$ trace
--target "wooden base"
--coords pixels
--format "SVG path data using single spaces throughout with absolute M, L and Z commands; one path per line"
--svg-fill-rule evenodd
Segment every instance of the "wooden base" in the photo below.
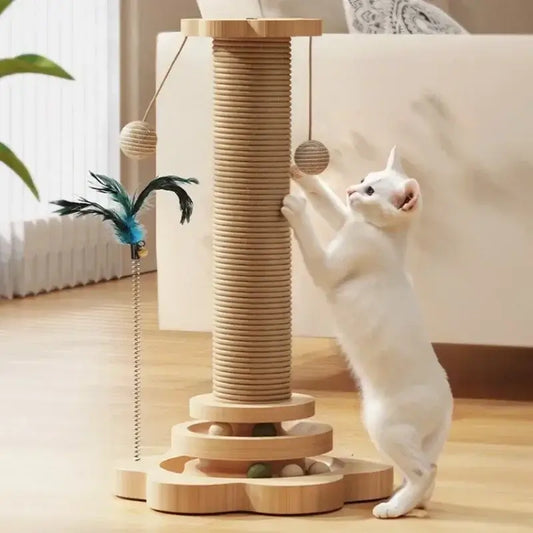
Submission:
M 329 425 L 312 421 L 295 421 L 298 415 L 308 417 L 313 415 L 315 407 L 313 397 L 294 393 L 289 400 L 259 405 L 224 402 L 209 394 L 194 397 L 190 401 L 190 412 L 193 417 L 200 415 L 211 420 L 197 420 L 175 425 L 172 429 L 172 448 L 164 455 L 145 458 L 140 461 L 128 461 L 116 468 L 114 493 L 119 497 L 146 501 L 149 507 L 159 511 L 183 514 L 209 514 L 241 511 L 265 514 L 290 515 L 320 513 L 337 510 L 348 502 L 375 500 L 386 498 L 391 495 L 393 487 L 393 470 L 391 466 L 361 460 L 336 458 L 327 454 L 332 448 L 332 429 Z M 308 461 L 325 463 L 330 471 L 320 474 L 309 474 L 296 477 L 277 477 L 286 464 L 297 464 L 303 467 Z M 249 467 L 256 462 L 269 463 L 274 478 L 250 479 L 246 476 Z M 271 437 L 252 437 L 253 422 L 269 421 L 277 427 L 278 435 Z M 230 423 L 234 435 L 222 436 L 208 434 L 209 425 L 214 422 Z
M 277 515 L 296 515 L 322 513 L 337 510 L 346 503 L 387 498 L 392 493 L 393 471 L 390 466 L 360 460 L 335 458 L 330 456 L 318 456 L 315 460 L 324 462 L 330 466 L 330 473 L 287 478 L 253 479 L 232 476 L 224 477 L 207 475 L 198 468 L 199 461 L 193 457 L 169 455 L 150 457 L 137 462 L 133 461 L 118 466 L 116 470 L 115 493 L 118 497 L 145 501 L 150 508 L 158 511 L 181 514 L 211 514 L 233 512 L 247 512 Z

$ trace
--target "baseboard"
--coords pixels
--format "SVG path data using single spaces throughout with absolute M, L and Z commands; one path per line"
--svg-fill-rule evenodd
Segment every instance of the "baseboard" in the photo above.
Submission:
M 507 401 L 533 401 L 533 348 L 444 344 L 435 344 L 434 348 L 441 363 L 447 372 L 454 397 L 459 398 L 509 400 Z M 355 391 L 356 385 L 335 342 L 331 340 L 331 344 L 322 345 L 319 349 L 306 352 L 304 361 L 297 360 L 293 366 L 293 390 L 317 392 L 336 391 Z
M 447 372 L 454 396 L 464 398 L 496 399 L 518 401 L 533 401 L 533 387 L 532 383 L 533 369 L 533 348 L 509 347 L 474 345 L 435 344 L 434 348 L 441 363 Z

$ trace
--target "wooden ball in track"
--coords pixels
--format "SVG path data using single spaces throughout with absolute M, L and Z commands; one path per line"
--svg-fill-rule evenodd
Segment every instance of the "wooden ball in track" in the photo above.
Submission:
M 329 151 L 323 143 L 315 140 L 309 140 L 299 145 L 295 152 L 294 159 L 296 165 L 301 172 L 308 175 L 318 175 L 325 171 L 329 164 L 330 158 Z
M 296 464 L 288 464 L 284 467 L 283 467 L 280 473 L 280 477 L 297 477 L 305 475 L 305 473 L 303 469 L 300 465 Z
M 155 153 L 157 142 L 157 135 L 154 129 L 147 122 L 141 121 L 134 121 L 125 125 L 120 134 L 120 147 L 122 152 L 129 158 L 138 160 L 146 158 Z

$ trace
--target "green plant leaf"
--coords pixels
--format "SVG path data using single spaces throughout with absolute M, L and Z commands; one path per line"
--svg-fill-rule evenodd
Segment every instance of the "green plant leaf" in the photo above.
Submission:
M 24 54 L 16 57 L 0 59 L 0 77 L 22 73 L 31 73 L 47 75 L 71 80 L 74 78 L 61 67 L 52 61 L 42 56 L 34 54 Z
M 14 1 L 12 0 L 0 0 L 0 14 Z
M 0 142 L 0 162 L 4 163 L 7 166 L 20 177 L 36 198 L 39 201 L 39 194 L 29 172 L 25 166 L 20 160 L 7 146 Z

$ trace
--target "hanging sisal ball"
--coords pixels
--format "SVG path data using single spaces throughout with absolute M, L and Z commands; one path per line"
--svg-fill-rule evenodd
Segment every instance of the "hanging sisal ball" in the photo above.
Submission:
M 308 138 L 309 140 L 299 145 L 294 154 L 294 161 L 297 167 L 303 174 L 312 175 L 318 175 L 325 171 L 329 164 L 330 160 L 329 151 L 323 143 L 312 139 L 312 91 L 313 87 L 312 80 L 312 37 L 309 37 L 308 79 L 309 100 L 308 117 Z
M 295 152 L 294 159 L 296 165 L 301 172 L 308 175 L 317 175 L 322 173 L 328 167 L 330 159 L 329 152 L 325 145 L 318 141 L 314 140 L 309 140 L 299 145 Z
M 155 131 L 147 122 L 141 121 L 134 121 L 125 125 L 120 134 L 120 147 L 122 151 L 127 157 L 138 160 L 143 159 L 155 153 L 157 142 L 157 136 Z
M 157 98 L 174 65 L 182 51 L 187 41 L 188 36 L 185 36 L 165 75 L 162 80 L 152 98 L 141 121 L 134 121 L 125 125 L 120 134 L 120 149 L 128 158 L 140 160 L 154 154 L 156 150 L 157 140 L 157 135 L 155 131 L 146 121 L 151 109 Z

